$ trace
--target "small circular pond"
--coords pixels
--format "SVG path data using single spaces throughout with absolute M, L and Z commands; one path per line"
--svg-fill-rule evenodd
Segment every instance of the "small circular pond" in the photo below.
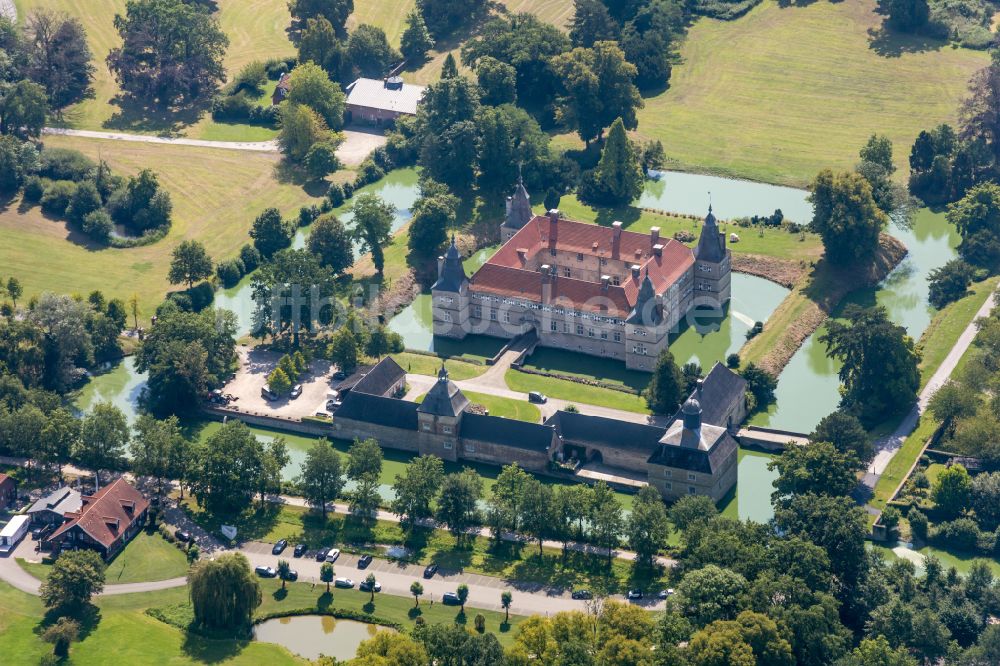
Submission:
M 339 661 L 353 659 L 361 642 L 370 638 L 380 631 L 396 631 L 390 628 L 378 625 L 321 615 L 304 615 L 269 619 L 255 626 L 254 633 L 254 640 L 282 645 L 292 652 L 313 661 L 323 655 L 333 657 Z

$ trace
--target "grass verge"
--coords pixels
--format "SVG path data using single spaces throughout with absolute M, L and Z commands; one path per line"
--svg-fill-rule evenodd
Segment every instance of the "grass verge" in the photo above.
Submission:
M 421 354 L 410 352 L 404 352 L 392 355 L 395 361 L 409 373 L 432 376 L 436 376 L 441 366 L 442 359 L 433 355 Z M 452 380 L 457 381 L 469 379 L 480 376 L 488 370 L 488 366 L 475 364 L 453 359 L 446 359 L 444 364 Z
M 640 396 L 620 391 L 592 386 L 567 380 L 525 373 L 512 369 L 505 374 L 505 382 L 511 390 L 523 392 L 539 391 L 548 396 L 577 403 L 595 405 L 643 414 L 649 413 L 645 400 Z

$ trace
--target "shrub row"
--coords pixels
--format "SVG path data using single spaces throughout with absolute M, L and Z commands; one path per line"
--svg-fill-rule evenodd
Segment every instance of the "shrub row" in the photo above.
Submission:
M 258 267 L 261 261 L 260 252 L 251 244 L 246 244 L 241 248 L 239 257 L 221 262 L 217 265 L 216 274 L 222 285 L 227 288 L 233 287 L 246 275 L 250 273 Z

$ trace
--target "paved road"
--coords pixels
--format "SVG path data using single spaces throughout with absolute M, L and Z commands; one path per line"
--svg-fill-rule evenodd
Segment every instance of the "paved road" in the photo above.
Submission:
M 995 291 L 984 303 L 960 336 L 946 357 L 920 394 L 917 402 L 896 428 L 893 433 L 875 442 L 876 455 L 863 480 L 864 485 L 873 489 L 884 472 L 889 463 L 899 450 L 905 440 L 915 429 L 921 414 L 925 411 L 932 396 L 950 377 L 958 363 L 973 341 L 977 332 L 975 320 L 988 315 L 997 302 L 997 295 Z

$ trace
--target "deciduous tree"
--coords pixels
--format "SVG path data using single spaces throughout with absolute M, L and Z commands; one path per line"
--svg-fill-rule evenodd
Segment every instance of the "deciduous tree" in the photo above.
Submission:
M 336 273 L 341 274 L 353 265 L 353 249 L 349 232 L 335 215 L 331 213 L 322 216 L 312 223 L 307 244 L 308 249 L 319 258 L 321 264 Z
M 416 458 L 408 465 L 403 475 L 397 474 L 393 485 L 394 497 L 391 506 L 394 513 L 400 517 L 402 526 L 411 530 L 419 520 L 430 518 L 433 514 L 432 503 L 440 488 L 444 477 L 444 467 L 441 459 L 431 455 L 424 455 Z
M 567 95 L 561 99 L 557 112 L 558 120 L 575 129 L 586 144 L 601 137 L 605 128 L 620 119 L 626 129 L 635 129 L 638 123 L 636 111 L 644 105 L 633 80 L 636 76 L 636 68 L 625 60 L 624 54 L 616 43 L 602 41 L 589 48 L 578 47 L 553 59 L 551 65 L 562 81 Z
M 414 9 L 407 15 L 405 28 L 401 36 L 400 49 L 409 66 L 417 66 L 423 62 L 428 52 L 434 46 L 434 42 L 419 9 Z
M 240 553 L 225 553 L 213 559 L 202 560 L 193 566 L 188 575 L 188 585 L 196 623 L 204 627 L 216 629 L 232 629 L 249 625 L 253 614 L 262 601 L 261 589 L 245 556 Z
M 129 439 L 128 421 L 122 411 L 110 402 L 99 402 L 83 419 L 79 441 L 74 456 L 83 467 L 94 471 L 96 482 L 100 484 L 100 470 L 105 469 L 113 470 L 119 469 L 124 461 L 125 450 Z
M 168 279 L 171 284 L 187 283 L 188 289 L 193 288 L 194 282 L 210 277 L 213 271 L 213 264 L 203 244 L 196 240 L 184 240 L 173 250 Z
M 670 529 L 666 508 L 659 493 L 654 487 L 647 485 L 642 488 L 635 498 L 632 510 L 626 522 L 625 530 L 629 546 L 637 555 L 638 561 L 646 566 L 652 566 L 659 551 L 666 546 L 670 533 Z
M 45 87 L 50 105 L 58 110 L 82 99 L 91 93 L 91 85 L 95 72 L 84 28 L 79 19 L 64 14 L 43 10 L 37 10 L 28 16 L 26 23 L 26 40 L 29 46 L 28 76 Z
M 368 193 L 357 196 L 353 207 L 354 219 L 353 237 L 361 244 L 361 251 L 371 253 L 373 263 L 377 272 L 382 273 L 384 266 L 384 248 L 391 241 L 391 229 L 396 210 L 395 206 L 382 200 L 375 194 Z
M 828 169 L 819 173 L 812 183 L 809 199 L 815 209 L 810 228 L 821 236 L 824 245 L 826 258 L 836 264 L 845 265 L 870 261 L 877 251 L 879 234 L 887 221 L 887 215 L 875 204 L 870 183 L 859 174 L 844 172 L 835 174 Z
M 93 595 L 98 594 L 103 590 L 105 579 L 105 565 L 96 551 L 85 549 L 80 550 L 69 550 L 61 554 L 52 567 L 47 578 L 41 585 L 40 596 L 46 607 L 63 611 L 77 611 L 89 603 Z
M 435 518 L 446 526 L 461 541 L 465 530 L 475 524 L 478 519 L 478 503 L 483 494 L 482 479 L 474 470 L 465 469 L 461 472 L 449 474 L 444 477 L 438 498 Z
M 360 515 L 365 519 L 373 518 L 374 511 L 378 508 L 380 497 L 378 493 L 378 486 L 382 468 L 383 457 L 381 448 L 375 439 L 370 438 L 363 440 L 355 440 L 348 453 L 347 478 L 354 482 L 355 488 L 349 493 L 350 509 L 352 513 Z

